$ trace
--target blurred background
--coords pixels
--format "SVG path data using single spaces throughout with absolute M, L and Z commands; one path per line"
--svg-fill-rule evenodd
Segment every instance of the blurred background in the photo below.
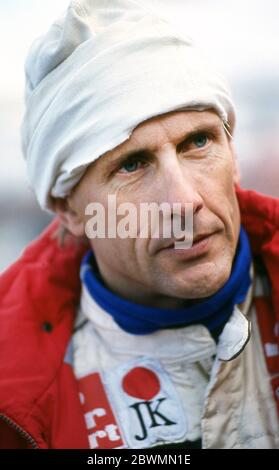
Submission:
M 236 0 L 232 2 L 221 0 L 145 0 L 150 8 L 157 10 L 185 31 L 204 49 L 227 77 L 230 83 L 237 109 L 237 126 L 235 136 L 235 142 L 242 175 L 242 186 L 260 191 L 279 198 L 279 30 L 278 26 L 279 8 L 279 0 Z M 69 0 L 49 0 L 45 2 L 37 0 L 0 0 L 0 15 L 2 22 L 0 32 L 0 54 L 2 61 L 0 80 L 0 149 L 3 163 L 0 174 L 0 271 L 4 269 L 19 256 L 22 250 L 50 222 L 51 216 L 41 211 L 28 184 L 20 143 L 20 123 L 24 108 L 23 96 L 24 90 L 24 62 L 28 49 L 35 38 L 45 32 L 56 17 L 67 8 Z

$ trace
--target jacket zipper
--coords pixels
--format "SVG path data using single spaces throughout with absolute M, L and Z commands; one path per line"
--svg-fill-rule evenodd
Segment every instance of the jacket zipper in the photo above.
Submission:
M 23 437 L 31 446 L 34 449 L 39 449 L 39 447 L 36 441 L 32 438 L 30 434 L 28 433 L 22 428 L 18 425 L 12 420 L 5 415 L 4 414 L 0 414 L 0 420 L 4 421 L 7 424 Z

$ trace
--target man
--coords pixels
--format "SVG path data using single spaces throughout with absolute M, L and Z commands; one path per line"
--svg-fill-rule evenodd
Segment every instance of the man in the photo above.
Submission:
M 123 0 L 108 3 L 85 0 L 72 2 L 66 14 L 31 49 L 27 63 L 26 111 L 23 123 L 23 149 L 31 182 L 42 207 L 55 212 L 59 216 L 42 235 L 1 278 L 1 380 L 0 441 L 2 447 L 64 448 L 146 448 L 150 447 L 221 448 L 279 448 L 279 438 L 276 399 L 279 369 L 277 343 L 279 286 L 279 208 L 277 200 L 241 190 L 231 135 L 234 129 L 235 113 L 230 95 L 222 78 L 213 71 L 189 40 L 138 2 Z M 134 236 L 124 237 L 110 225 L 109 196 L 115 196 L 117 209 L 121 206 L 135 208 L 136 222 L 143 204 L 165 204 L 172 209 L 167 218 L 174 225 L 177 204 L 189 204 L 192 209 L 193 242 L 190 247 L 177 246 L 181 237 L 154 235 L 150 227 L 145 238 L 137 226 Z M 92 202 L 104 210 L 96 222 L 109 224 L 105 237 L 89 238 Z M 117 211 L 115 222 L 119 225 L 125 214 Z M 187 215 L 179 214 L 186 230 Z

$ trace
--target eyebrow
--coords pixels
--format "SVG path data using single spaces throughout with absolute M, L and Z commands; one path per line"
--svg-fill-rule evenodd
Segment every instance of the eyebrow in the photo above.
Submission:
M 214 123 L 198 124 L 193 128 L 182 136 L 177 145 L 178 149 L 181 144 L 183 144 L 185 141 L 190 140 L 198 134 L 201 133 L 215 134 L 223 130 L 222 122 L 218 123 Z M 138 157 L 143 156 L 150 158 L 154 157 L 154 152 L 147 148 L 139 148 L 139 149 L 128 151 L 119 155 L 112 160 L 111 158 L 108 158 L 107 165 L 115 168 L 127 160 Z

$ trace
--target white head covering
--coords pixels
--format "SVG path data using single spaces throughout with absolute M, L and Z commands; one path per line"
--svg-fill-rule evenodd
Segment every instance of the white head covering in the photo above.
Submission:
M 135 127 L 148 118 L 171 111 L 187 108 L 202 109 L 213 108 L 232 131 L 235 119 L 233 103 L 224 79 L 212 69 L 190 40 L 149 10 L 141 0 L 72 0 L 65 15 L 56 21 L 45 35 L 37 39 L 31 47 L 26 63 L 26 109 L 22 125 L 22 146 L 30 181 L 42 208 L 52 209 L 52 197 L 65 197 L 82 177 L 89 164 L 106 152 L 128 139 Z

